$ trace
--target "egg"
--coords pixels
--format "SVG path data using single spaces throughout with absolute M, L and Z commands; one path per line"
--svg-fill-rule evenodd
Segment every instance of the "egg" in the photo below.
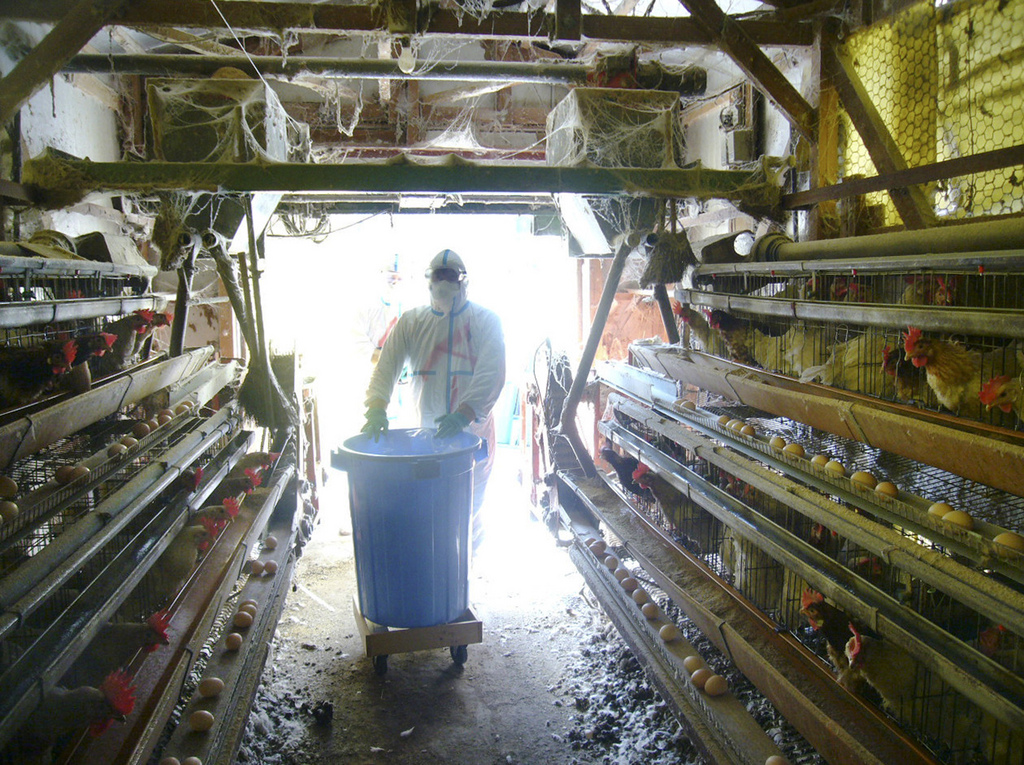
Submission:
M 611 571 L 613 571 L 619 567 L 620 561 L 616 556 L 612 555 L 605 556 L 604 562 L 605 566 Z
M 728 422 L 729 422 L 733 419 L 727 415 L 721 415 L 717 420 L 718 424 L 722 426 L 726 426 Z
M 725 427 L 730 430 L 736 431 L 744 425 L 743 421 L 739 419 L 732 419 L 727 422 Z
M 665 642 L 670 642 L 681 637 L 681 634 L 678 628 L 675 624 L 664 624 L 659 630 L 659 637 Z
M 700 668 L 692 673 L 691 680 L 697 688 L 703 690 L 708 679 L 714 675 L 708 668 Z
M 182 761 L 181 765 L 202 765 L 202 762 L 199 757 L 191 756 Z
M 158 417 L 174 417 L 174 411 L 169 408 L 164 408 L 158 411 Z
M 268 535 L 264 541 L 263 545 L 264 549 L 269 550 L 274 550 L 278 545 L 278 541 L 276 537 L 272 535 Z
M 843 464 L 835 460 L 829 460 L 824 467 L 826 471 L 838 476 L 846 476 L 846 469 Z
M 973 530 L 974 526 L 974 520 L 971 515 L 964 511 L 959 510 L 955 510 L 942 516 L 942 520 L 964 528 L 968 530 Z
M 684 400 L 678 404 L 679 408 L 683 409 L 692 410 L 696 410 L 696 406 L 694 402 L 688 400 Z
M 89 475 L 91 471 L 89 467 L 83 465 L 79 465 L 74 467 L 71 473 L 71 480 L 76 480 L 85 476 Z
M 160 425 L 158 418 L 152 418 L 146 421 L 146 424 L 149 428 L 151 432 L 157 430 Z
M 131 436 L 126 436 L 121 439 L 120 443 L 126 447 L 130 449 L 138 444 L 138 439 Z
M 273 576 L 278 570 L 278 564 L 275 560 L 270 560 L 265 562 L 264 567 L 264 572 L 268 575 Z
M 170 422 L 174 418 L 169 415 L 159 415 L 157 419 L 158 426 L 164 425 Z
M 248 606 L 258 607 L 259 603 L 254 599 L 247 599 L 239 602 L 239 608 L 243 607 Z
M 599 540 L 591 544 L 589 548 L 594 554 L 599 556 L 603 554 L 607 548 L 607 544 L 603 540 Z
M 713 673 L 706 681 L 704 687 L 704 691 L 710 696 L 716 697 L 725 694 L 728 690 L 728 681 L 723 677 Z
M 620 583 L 624 590 L 631 593 L 637 590 L 639 586 L 638 581 L 632 577 L 628 577 L 623 579 Z
M 683 667 L 691 674 L 704 666 L 703 660 L 698 655 L 689 655 L 683 659 Z
M 123 444 L 119 442 L 111 445 L 107 450 L 107 456 L 114 457 L 125 453 L 129 448 Z
M 1003 532 L 993 537 L 993 542 L 1010 548 L 1016 550 L 1024 552 L 1024 537 L 1014 532 Z
M 19 508 L 16 503 L 8 500 L 0 501 L 0 517 L 4 521 L 10 521 L 17 517 L 19 513 Z
M 205 698 L 209 698 L 219 695 L 223 690 L 225 686 L 224 681 L 217 677 L 210 677 L 202 680 L 198 687 L 198 691 L 199 695 Z
M 643 605 L 641 609 L 643 615 L 648 619 L 654 619 L 659 616 L 660 610 L 658 606 L 652 602 L 648 602 Z
M 619 567 L 612 573 L 615 577 L 620 583 L 631 576 L 630 571 L 623 567 Z
M 880 494 L 890 497 L 896 497 L 899 492 L 898 488 L 892 482 L 886 481 L 881 481 L 875 487 L 875 491 Z
M 823 467 L 829 462 L 829 458 L 825 455 L 821 454 L 817 454 L 810 458 L 811 463 L 819 467 Z
M 146 437 L 150 432 L 150 428 L 148 424 L 144 422 L 137 422 L 132 428 L 132 435 L 140 439 Z
M 776 755 L 772 755 L 765 760 L 765 765 L 789 765 L 788 760 L 782 756 Z
M 61 484 L 68 484 L 73 478 L 73 473 L 75 469 L 75 466 L 69 465 L 62 465 L 56 469 L 54 476 L 56 481 Z
M 261 576 L 264 570 L 264 565 L 262 561 L 258 560 L 250 560 L 249 563 L 249 571 L 251 575 L 256 576 Z
M 933 516 L 944 517 L 947 513 L 952 512 L 955 508 L 944 502 L 935 502 L 928 509 L 928 514 Z
M 252 615 L 245 611 L 239 611 L 234 615 L 233 622 L 234 626 L 242 628 L 246 628 L 252 625 L 254 619 Z
M 589 549 L 590 547 L 598 541 L 598 539 L 594 537 L 588 537 L 584 542 L 585 546 Z
M 801 444 L 791 443 L 783 447 L 782 451 L 796 457 L 804 457 L 805 451 Z
M 255 617 L 257 610 L 256 606 L 252 604 L 245 604 L 239 606 L 238 612 L 242 612 L 249 613 L 253 617 Z
M 167 757 L 160 760 L 159 765 L 181 765 L 180 761 L 175 757 Z
M 174 413 L 179 415 L 184 413 L 190 411 L 190 406 L 188 406 L 186 402 L 179 403 L 174 409 Z
M 769 441 L 769 445 L 773 448 L 779 450 L 783 449 L 787 444 L 784 438 L 776 435 L 771 437 Z
M 752 437 L 756 435 L 756 429 L 752 425 L 746 424 L 740 429 L 740 433 L 745 436 Z
M 874 489 L 877 485 L 877 479 L 870 472 L 862 471 L 856 471 L 851 475 L 850 480 L 869 489 Z
M 7 476 L 0 476 L 0 499 L 11 499 L 15 497 L 19 491 L 19 487 L 16 481 Z
M 211 712 L 204 710 L 197 710 L 190 715 L 189 720 L 190 727 L 195 731 L 207 731 L 213 726 L 215 718 Z
M 225 639 L 225 645 L 228 651 L 237 651 L 241 647 L 243 640 L 242 636 L 238 633 L 229 633 Z
M 650 601 L 650 596 L 646 591 L 639 587 L 632 592 L 632 598 L 637 605 L 642 605 Z

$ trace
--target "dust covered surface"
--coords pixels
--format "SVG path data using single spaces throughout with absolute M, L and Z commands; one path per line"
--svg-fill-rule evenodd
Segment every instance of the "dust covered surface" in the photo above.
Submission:
M 485 506 L 489 534 L 470 578 L 471 607 L 484 626 L 484 643 L 468 646 L 468 660 L 461 668 L 453 663 L 447 647 L 389 656 L 387 673 L 379 677 L 364 654 L 350 604 L 356 590 L 351 537 L 346 533 L 348 509 L 337 478 L 322 502 L 321 521 L 299 565 L 236 761 L 272 765 L 302 765 L 327 762 L 426 765 L 433 763 L 564 765 L 688 765 L 701 762 L 680 727 L 590 593 L 565 552 L 542 525 L 532 521 L 520 486 L 500 487 L 496 471 Z

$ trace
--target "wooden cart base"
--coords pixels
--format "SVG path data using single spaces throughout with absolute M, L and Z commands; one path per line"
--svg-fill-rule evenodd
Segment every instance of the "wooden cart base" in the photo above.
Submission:
M 373 623 L 364 617 L 359 607 L 357 596 L 353 595 L 353 611 L 357 627 L 362 635 L 365 654 L 373 659 L 374 667 L 379 675 L 387 671 L 387 655 L 437 648 L 449 647 L 454 662 L 460 665 L 466 662 L 468 645 L 482 643 L 482 624 L 469 609 L 452 622 L 429 627 L 411 628 L 391 628 Z

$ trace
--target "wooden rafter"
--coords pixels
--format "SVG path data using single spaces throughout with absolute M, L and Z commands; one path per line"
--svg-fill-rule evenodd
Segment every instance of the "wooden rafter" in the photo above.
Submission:
M 217 6 L 234 29 L 270 33 L 286 29 L 338 34 L 387 30 L 387 25 L 381 13 L 368 5 L 345 5 L 278 2 L 243 2 L 239 0 L 220 0 Z M 504 12 L 477 19 L 460 11 L 432 7 L 429 13 L 421 13 L 415 33 L 498 39 L 549 39 L 555 28 L 555 16 L 515 12 Z M 692 18 L 645 18 L 586 14 L 581 17 L 582 39 L 625 42 L 707 45 L 715 39 Z M 134 28 L 167 27 L 225 29 L 223 21 L 208 0 L 134 0 L 117 23 Z M 786 46 L 813 46 L 811 25 L 755 20 L 733 22 L 757 45 Z M 4 13 L 7 18 L 51 22 L 61 17 L 60 0 L 4 0 Z
M 54 27 L 0 82 L 0 125 L 6 125 L 25 102 L 29 99 L 59 72 L 65 63 L 85 45 L 126 4 L 127 0 L 78 0 L 60 19 Z
M 726 15 L 714 0 L 680 0 L 681 4 L 690 12 L 691 18 L 709 34 L 713 42 L 734 61 L 737 65 L 779 108 L 799 132 L 813 142 L 816 138 L 815 132 L 816 114 L 814 110 L 737 22 Z
M 822 64 L 828 78 L 835 87 L 846 111 L 859 134 L 877 170 L 883 175 L 891 175 L 908 169 L 901 152 L 867 93 L 851 61 L 835 47 L 826 47 L 822 52 Z M 912 186 L 892 186 L 887 190 L 907 229 L 922 229 L 934 224 L 934 214 L 927 198 L 921 190 Z

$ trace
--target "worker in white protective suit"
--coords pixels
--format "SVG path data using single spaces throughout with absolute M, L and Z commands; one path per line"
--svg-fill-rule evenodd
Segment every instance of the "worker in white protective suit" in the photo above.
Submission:
M 413 397 L 418 407 L 421 428 L 437 428 L 437 438 L 452 437 L 465 429 L 484 440 L 487 446 L 487 458 L 476 464 L 474 475 L 473 548 L 477 547 L 483 535 L 479 511 L 496 450 L 495 427 L 492 412 L 505 382 L 505 348 L 500 320 L 494 312 L 468 301 L 466 268 L 460 257 L 452 250 L 443 250 L 433 258 L 426 273 L 429 282 L 430 304 L 408 310 L 400 316 L 383 347 L 367 391 L 366 423 L 361 431 L 377 438 L 388 429 L 387 407 L 395 384 L 404 365 L 408 364 Z

